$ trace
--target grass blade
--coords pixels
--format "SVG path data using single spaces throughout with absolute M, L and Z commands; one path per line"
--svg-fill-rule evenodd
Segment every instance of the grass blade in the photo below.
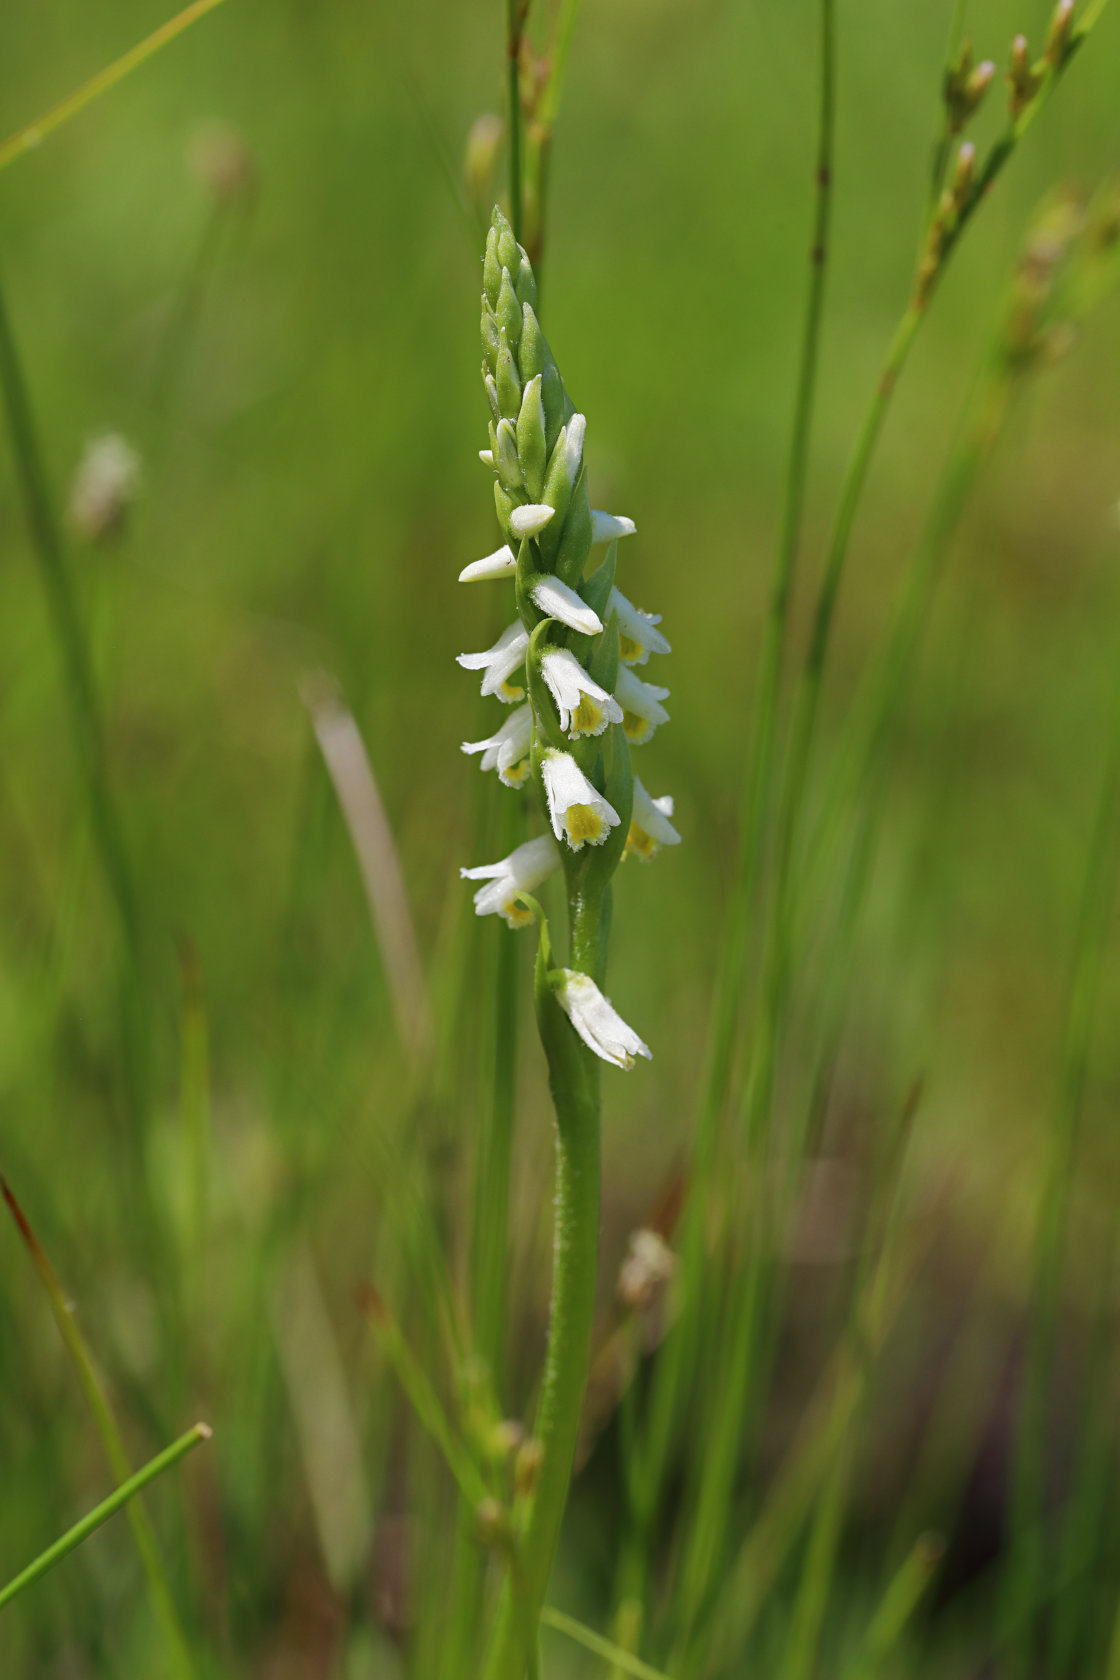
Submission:
M 198 1445 L 212 1437 L 212 1430 L 208 1424 L 199 1422 L 120 1486 L 104 1501 L 63 1535 L 0 1591 L 0 1610 L 22 1591 L 44 1575 L 120 1509 L 134 1499 L 147 1485 L 176 1464 Z
M 37 148 L 47 136 L 63 125 L 88 105 L 127 77 L 130 73 L 201 18 L 221 4 L 223 0 L 193 0 L 190 4 L 31 123 L 19 129 L 0 145 L 0 169 L 26 152 Z
M 0 1190 L 42 1280 L 57 1327 L 76 1370 L 82 1391 L 99 1433 L 111 1472 L 122 1486 L 129 1482 L 133 1474 L 118 1427 L 85 1342 L 58 1278 L 8 1183 L 0 1174 Z M 129 1503 L 128 1516 L 143 1567 L 154 1612 L 163 1627 L 177 1672 L 186 1679 L 195 1673 L 185 1638 L 159 1554 L 154 1531 L 142 1503 Z
M 668 1676 L 650 1666 L 573 1618 L 546 1605 L 541 1612 L 540 1619 L 543 1625 L 563 1634 L 593 1653 L 613 1663 L 616 1669 L 639 1680 L 669 1680 Z

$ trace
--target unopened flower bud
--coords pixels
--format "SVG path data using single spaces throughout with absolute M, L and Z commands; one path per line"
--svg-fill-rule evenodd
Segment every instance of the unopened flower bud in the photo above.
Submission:
M 256 187 L 257 173 L 253 158 L 245 139 L 235 127 L 219 120 L 203 124 L 192 136 L 188 146 L 188 162 L 194 176 L 219 202 L 227 204 L 251 197 Z
M 484 297 L 480 323 L 480 334 L 485 366 L 492 374 L 496 368 L 498 355 L 501 348 L 501 332 L 497 318 L 493 311 L 488 307 Z
M 970 117 L 978 109 L 983 100 L 997 73 L 996 65 L 992 60 L 986 60 L 977 66 L 968 79 L 965 91 Z
M 494 452 L 495 465 L 503 485 L 510 491 L 520 490 L 522 483 L 522 475 L 515 430 L 510 420 L 504 418 L 499 421 L 496 431 Z
M 490 1435 L 489 1445 L 491 1456 L 500 1461 L 510 1458 L 522 1445 L 526 1438 L 526 1432 L 521 1422 L 515 1419 L 505 1419 L 495 1425 Z
M 516 420 L 521 405 L 521 386 L 512 352 L 504 343 L 498 353 L 495 370 L 495 377 L 501 415 L 511 420 Z
M 545 417 L 541 392 L 541 375 L 537 374 L 525 384 L 516 430 L 516 444 L 526 488 L 533 499 L 538 500 L 543 497 L 546 459 Z
M 523 255 L 516 275 L 514 279 L 514 286 L 518 299 L 523 306 L 528 306 L 535 310 L 537 301 L 537 288 L 534 273 L 527 257 Z
M 464 160 L 464 172 L 467 188 L 473 203 L 481 209 L 490 199 L 495 165 L 504 134 L 503 119 L 494 113 L 483 113 L 473 122 L 467 137 Z
M 527 1498 L 535 1491 L 544 1455 L 542 1443 L 534 1437 L 524 1442 L 518 1451 L 515 1462 L 514 1477 L 516 1494 L 521 1498 Z
M 501 281 L 501 265 L 497 253 L 498 235 L 495 227 L 491 226 L 488 232 L 483 263 L 483 287 L 486 301 L 492 310 L 496 305 Z
M 628 1312 L 648 1312 L 664 1292 L 676 1269 L 677 1257 L 658 1233 L 649 1229 L 640 1229 L 631 1235 L 628 1254 L 620 1269 L 617 1287 L 617 1299 Z
M 1044 59 L 1055 69 L 1060 69 L 1069 52 L 1073 27 L 1075 0 L 1059 0 L 1051 19 L 1044 49 Z
M 966 141 L 959 149 L 952 184 L 952 196 L 954 208 L 958 210 L 963 207 L 974 180 L 977 154 L 975 144 Z
M 1011 63 L 1007 78 L 1010 88 L 1010 110 L 1013 119 L 1017 119 L 1033 101 L 1041 85 L 1042 76 L 1031 63 L 1028 41 L 1024 35 L 1020 34 L 1013 39 L 1011 54 Z
M 499 328 L 512 349 L 516 350 L 522 328 L 522 307 L 516 295 L 508 269 L 503 269 L 500 283 L 498 300 L 495 310 Z
M 491 1496 L 481 1500 L 475 1511 L 478 1539 L 482 1545 L 496 1549 L 504 1548 L 509 1538 L 509 1526 L 507 1513 L 499 1501 Z
M 141 463 L 138 453 L 119 434 L 106 434 L 88 441 L 72 482 L 68 508 L 70 522 L 77 535 L 92 541 L 105 537 L 118 529 L 123 522 L 128 509 L 139 493 L 141 482 Z
M 497 255 L 502 267 L 514 272 L 520 271 L 521 252 L 508 219 L 497 208 L 494 213 L 494 224 L 498 231 Z

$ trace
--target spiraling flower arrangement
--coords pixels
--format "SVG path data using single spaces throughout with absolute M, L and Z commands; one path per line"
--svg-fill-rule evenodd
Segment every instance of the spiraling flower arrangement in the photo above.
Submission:
M 512 584 L 516 617 L 490 649 L 460 656 L 460 665 L 481 673 L 481 692 L 508 708 L 493 734 L 462 746 L 511 789 L 532 783 L 549 830 L 495 863 L 461 871 L 482 883 L 474 896 L 477 914 L 500 914 L 512 929 L 536 921 L 539 931 L 534 998 L 557 1120 L 556 1237 L 549 1343 L 535 1433 L 542 1455 L 530 1506 L 513 1525 L 517 1567 L 510 1567 L 485 1671 L 486 1680 L 521 1680 L 548 1579 L 572 1469 L 594 1312 L 599 1216 L 599 1064 L 628 1069 L 651 1052 L 604 995 L 612 877 L 627 852 L 648 861 L 661 846 L 678 844 L 671 797 L 652 798 L 631 770 L 631 748 L 644 745 L 665 720 L 668 691 L 639 676 L 652 656 L 670 652 L 656 617 L 635 607 L 615 583 L 619 541 L 635 532 L 633 521 L 590 508 L 585 457 L 586 421 L 569 397 L 537 316 L 537 289 L 530 261 L 501 210 L 494 210 L 483 262 L 482 371 L 491 417 L 483 463 L 492 468 L 501 547 L 463 569 L 460 581 L 503 580 Z M 558 870 L 564 873 L 568 915 L 568 965 L 554 964 L 548 922 L 534 892 Z
M 614 871 L 628 852 L 648 861 L 662 845 L 678 844 L 671 797 L 652 798 L 630 770 L 630 747 L 645 744 L 667 719 L 665 690 L 636 675 L 652 655 L 670 651 L 657 617 L 634 606 L 615 584 L 618 540 L 635 532 L 633 520 L 590 509 L 584 453 L 586 421 L 569 398 L 536 314 L 536 283 L 529 261 L 502 212 L 495 208 L 483 265 L 482 321 L 483 378 L 490 408 L 489 447 L 479 454 L 495 473 L 494 494 L 503 546 L 463 569 L 459 581 L 506 580 L 513 583 L 517 617 L 489 650 L 459 656 L 461 666 L 482 672 L 481 691 L 511 708 L 492 736 L 462 745 L 513 789 L 533 779 L 554 835 L 531 840 L 495 864 L 462 870 L 464 877 L 486 881 L 474 897 L 477 914 L 500 914 L 512 928 L 529 924 L 536 913 L 528 896 L 549 876 L 563 867 L 568 888 L 574 968 L 549 970 L 550 989 L 585 1043 L 601 1058 L 624 1068 L 649 1050 L 619 1018 L 598 989 L 604 963 L 599 911 Z

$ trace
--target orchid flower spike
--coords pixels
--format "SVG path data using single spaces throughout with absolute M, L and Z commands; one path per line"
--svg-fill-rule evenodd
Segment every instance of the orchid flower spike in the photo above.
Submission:
M 461 878 L 483 880 L 487 883 L 475 893 L 474 902 L 476 915 L 500 914 L 511 928 L 526 927 L 533 919 L 532 912 L 516 898 L 519 893 L 533 891 L 560 867 L 560 854 L 551 836 L 544 835 L 524 843 L 498 863 L 459 870 Z
M 571 969 L 559 969 L 553 977 L 556 999 L 582 1040 L 599 1058 L 622 1069 L 633 1068 L 635 1055 L 651 1058 L 651 1051 L 634 1030 L 625 1023 L 590 976 Z

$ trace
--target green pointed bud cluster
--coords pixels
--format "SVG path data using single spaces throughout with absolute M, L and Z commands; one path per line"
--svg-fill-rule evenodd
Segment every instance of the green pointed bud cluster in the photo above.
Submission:
M 1062 69 L 1071 49 L 1073 29 L 1075 0 L 1059 0 L 1049 25 L 1043 57 L 1045 62 L 1055 70 Z
M 510 503 L 497 502 L 505 540 L 515 541 L 508 517 L 519 501 L 544 501 L 556 512 L 542 545 L 551 560 L 562 545 L 569 506 L 587 497 L 581 480 L 579 454 L 582 447 L 582 421 L 567 396 L 560 373 L 536 314 L 537 290 L 531 264 L 501 210 L 495 209 L 484 255 L 481 318 L 483 374 L 494 422 L 509 420 L 519 463 L 515 471 L 507 443 L 500 452 L 492 439 L 495 466 Z M 577 556 L 572 554 L 573 538 L 570 534 L 565 550 L 566 570 L 575 576 L 582 570 L 590 544 Z M 587 522 L 579 518 L 576 530 L 582 530 Z
M 1009 108 L 1012 119 L 1016 121 L 1033 102 L 1042 87 L 1046 73 L 1045 61 L 1039 64 L 1032 64 L 1028 42 L 1026 36 L 1019 33 L 1012 42 L 1010 67 L 1007 73 L 1009 88 Z
M 1005 369 L 1014 375 L 1060 359 L 1074 345 L 1081 320 L 1120 280 L 1120 186 L 1110 180 L 1088 203 L 1068 186 L 1049 196 L 1035 215 L 1010 290 L 1000 341 L 1000 353 Z
M 957 61 L 946 70 L 943 91 L 949 133 L 953 136 L 960 134 L 980 106 L 996 74 L 996 66 L 989 60 L 973 67 L 972 40 L 966 40 Z
M 947 246 L 958 230 L 962 218 L 970 208 L 975 193 L 977 156 L 973 142 L 966 142 L 960 146 L 949 186 L 943 192 L 936 212 L 930 224 L 924 248 L 916 272 L 914 298 L 918 306 L 925 306 L 940 274 Z
M 669 796 L 654 800 L 632 776 L 631 747 L 644 744 L 667 718 L 663 703 L 669 693 L 636 675 L 651 655 L 670 651 L 656 616 L 637 609 L 615 585 L 619 539 L 634 532 L 632 520 L 591 510 L 587 488 L 586 419 L 570 399 L 536 313 L 537 291 L 531 265 L 501 210 L 495 208 L 483 260 L 481 319 L 482 375 L 490 411 L 489 448 L 479 453 L 494 474 L 494 499 L 503 544 L 463 569 L 461 581 L 505 578 L 513 583 L 517 618 L 486 653 L 460 655 L 460 664 L 482 673 L 482 692 L 517 708 L 492 737 L 463 745 L 512 788 L 531 778 L 552 832 L 523 845 L 498 864 L 463 872 L 488 883 L 475 894 L 478 914 L 500 913 L 512 927 L 531 921 L 528 895 L 553 871 L 563 868 L 570 906 L 602 902 L 611 877 L 627 851 L 647 860 L 662 846 L 678 843 Z M 588 1043 L 578 1011 L 569 1017 Z

